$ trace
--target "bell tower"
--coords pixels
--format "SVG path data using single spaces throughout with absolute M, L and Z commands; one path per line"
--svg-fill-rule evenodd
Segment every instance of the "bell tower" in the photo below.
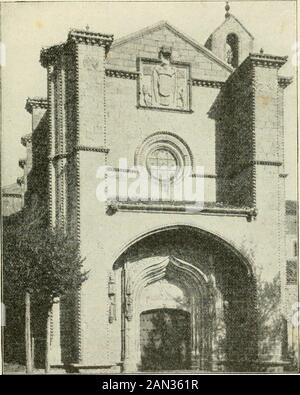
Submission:
M 234 68 L 238 67 L 242 62 L 253 50 L 253 44 L 254 38 L 251 34 L 235 16 L 230 13 L 230 7 L 227 1 L 226 3 L 225 10 L 225 20 L 210 36 L 204 45 L 220 58 L 230 64 Z

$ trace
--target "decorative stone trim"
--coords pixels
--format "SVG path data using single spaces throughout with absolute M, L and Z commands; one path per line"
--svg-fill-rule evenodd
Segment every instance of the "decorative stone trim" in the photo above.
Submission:
M 256 153 L 257 149 L 256 144 L 256 136 L 255 132 L 256 126 L 255 122 L 256 106 L 256 99 L 255 97 L 256 93 L 255 89 L 256 83 L 256 76 L 254 68 L 252 67 L 250 71 L 251 81 L 251 89 L 250 106 L 251 116 L 250 114 L 251 129 L 252 151 L 252 159 L 254 160 Z M 253 166 L 252 171 L 252 205 L 255 207 L 257 204 L 256 172 L 256 168 L 257 167 Z
M 254 207 L 228 207 L 216 204 L 213 206 L 204 206 L 204 208 L 199 208 L 195 203 L 179 202 L 180 203 L 172 202 L 148 202 L 144 201 L 136 202 L 130 202 L 126 201 L 122 202 L 118 201 L 110 201 L 107 205 L 107 214 L 112 215 L 119 211 L 148 212 L 173 213 L 209 215 L 226 216 L 246 217 L 249 222 L 257 217 L 257 209 Z
M 109 153 L 109 148 L 103 147 L 96 147 L 80 145 L 74 148 L 75 151 L 87 151 L 96 152 Z
M 108 287 L 109 307 L 109 323 L 111 323 L 116 320 L 116 295 L 115 284 L 116 282 L 115 277 L 115 273 L 112 271 L 109 275 L 108 283 Z
M 139 172 L 139 170 L 138 169 L 130 168 L 126 169 L 128 168 L 121 169 L 123 168 L 111 168 L 112 173 L 113 172 L 120 173 L 131 173 L 138 174 Z
M 107 53 L 113 41 L 113 35 L 108 34 L 96 33 L 91 32 L 84 30 L 71 30 L 68 35 L 67 41 L 64 43 L 46 48 L 42 48 L 40 55 L 40 62 L 43 67 L 46 67 L 51 64 L 54 64 L 55 62 L 73 43 L 78 44 L 94 45 L 99 46 L 104 46 Z
M 68 42 L 75 42 L 78 44 L 82 43 L 88 45 L 104 46 L 107 50 L 108 50 L 112 43 L 114 38 L 114 36 L 110 34 L 105 34 L 92 32 L 85 30 L 71 30 L 68 35 Z
M 121 78 L 126 79 L 137 80 L 138 76 L 139 78 L 140 72 L 138 71 L 131 71 L 112 69 L 107 68 L 105 71 L 107 77 Z M 193 86 L 198 86 L 215 88 L 220 89 L 224 84 L 224 82 L 222 81 L 209 80 L 192 78 L 189 83 Z M 191 110 L 180 110 L 184 112 L 188 112 Z M 160 107 L 158 108 L 152 108 L 157 109 L 161 109 Z M 175 110 L 178 111 L 178 109 Z
M 191 175 L 194 178 L 210 178 L 215 179 L 219 177 L 215 174 L 197 174 L 195 173 Z
M 67 44 L 63 42 L 63 44 L 53 46 L 46 48 L 42 48 L 41 52 L 40 53 L 40 62 L 43 68 L 44 67 L 48 67 L 49 65 L 53 65 L 58 57 L 62 54 Z
M 17 180 L 17 184 L 21 186 L 24 184 L 25 180 L 24 181 L 24 176 L 20 176 L 22 177 L 18 177 Z
M 172 112 L 181 113 L 190 114 L 194 113 L 194 111 L 190 109 L 189 110 L 179 109 L 175 109 L 159 107 L 147 107 L 139 105 L 137 105 L 136 108 L 140 110 L 152 110 L 166 112 Z
M 114 69 L 105 69 L 105 73 L 107 77 L 121 78 L 126 79 L 136 80 L 138 77 L 140 73 L 135 71 L 116 70 Z
M 26 164 L 26 159 L 20 159 L 19 162 L 19 168 L 20 166 L 23 170 Z
M 109 153 L 109 148 L 101 147 L 97 147 L 81 146 L 77 146 L 79 147 L 75 147 L 71 152 L 67 153 L 66 152 L 54 155 L 55 156 L 49 156 L 48 159 L 51 163 L 51 161 L 53 162 L 61 159 L 68 158 L 76 154 L 77 152 L 82 151 L 98 152 L 105 153 Z
M 27 98 L 25 108 L 31 115 L 33 110 L 34 109 L 38 108 L 41 109 L 47 109 L 48 107 L 48 100 L 45 98 L 40 97 L 36 97 L 34 98 Z
M 280 87 L 284 89 L 288 86 L 293 82 L 293 77 L 287 77 L 279 76 L 278 79 L 278 83 Z
M 48 101 L 47 105 L 49 110 L 47 113 L 48 123 L 48 157 L 52 156 L 53 138 L 53 113 L 54 109 L 52 107 L 52 98 L 54 94 L 53 83 L 53 67 L 49 64 L 47 67 L 47 93 Z M 53 173 L 54 169 L 53 169 L 51 161 L 49 161 L 48 166 L 48 205 L 49 209 L 48 213 L 49 217 L 49 226 L 53 228 L 53 212 L 54 208 L 53 205 L 53 189 L 52 185 L 53 179 Z
M 274 68 L 278 69 L 283 66 L 286 62 L 288 58 L 287 56 L 275 56 L 271 55 L 254 53 L 250 53 L 248 58 L 245 60 L 249 59 L 251 63 L 255 66 L 258 66 L 270 68 Z
M 32 142 L 32 134 L 30 133 L 21 137 L 21 144 L 25 147 Z
M 14 193 L 2 193 L 2 197 L 11 197 L 18 198 L 22 198 L 22 194 Z
M 222 81 L 207 80 L 201 79 L 197 79 L 193 78 L 192 81 L 192 86 L 199 86 L 203 87 L 216 88 L 220 89 L 225 83 Z
M 255 165 L 272 166 L 282 166 L 282 162 L 278 161 L 269 161 L 259 160 L 255 160 L 250 162 Z

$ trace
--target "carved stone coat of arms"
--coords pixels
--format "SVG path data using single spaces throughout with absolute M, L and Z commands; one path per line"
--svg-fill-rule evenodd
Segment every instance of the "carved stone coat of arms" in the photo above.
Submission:
M 161 57 L 159 60 L 151 59 L 140 59 L 140 76 L 139 99 L 139 103 L 140 107 L 174 109 L 187 111 L 190 109 L 189 74 L 189 65 L 182 63 L 175 62 L 173 63 Z

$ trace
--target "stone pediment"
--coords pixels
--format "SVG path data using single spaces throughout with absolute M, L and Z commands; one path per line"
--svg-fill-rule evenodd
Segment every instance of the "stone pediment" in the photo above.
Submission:
M 113 43 L 107 57 L 107 62 L 106 67 L 118 70 L 136 71 L 137 58 L 146 58 L 157 59 L 161 46 L 168 46 L 172 48 L 172 57 L 173 61 L 190 63 L 192 67 L 192 77 L 224 81 L 233 70 L 230 65 L 220 59 L 207 48 L 185 34 L 181 32 L 166 21 L 162 21 L 155 25 L 144 29 L 117 40 Z

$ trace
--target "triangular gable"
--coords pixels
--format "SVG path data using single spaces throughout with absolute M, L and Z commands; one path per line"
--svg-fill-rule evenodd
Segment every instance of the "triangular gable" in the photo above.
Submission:
M 231 73 L 234 69 L 227 63 L 219 58 L 203 45 L 202 45 L 195 40 L 168 23 L 167 21 L 161 21 L 156 24 L 149 27 L 147 27 L 136 32 L 128 35 L 119 39 L 115 40 L 111 47 L 111 51 L 113 51 L 121 46 L 129 43 L 150 34 L 155 32 L 161 29 L 167 29 L 191 46 L 197 51 L 203 55 L 208 59 L 219 65 L 222 68 Z
M 234 15 L 230 14 L 229 15 L 223 22 L 223 23 L 214 30 L 212 34 L 211 32 L 210 38 L 212 36 L 220 29 L 232 19 L 239 24 L 246 33 L 253 39 L 254 39 L 254 37 L 245 27 Z

